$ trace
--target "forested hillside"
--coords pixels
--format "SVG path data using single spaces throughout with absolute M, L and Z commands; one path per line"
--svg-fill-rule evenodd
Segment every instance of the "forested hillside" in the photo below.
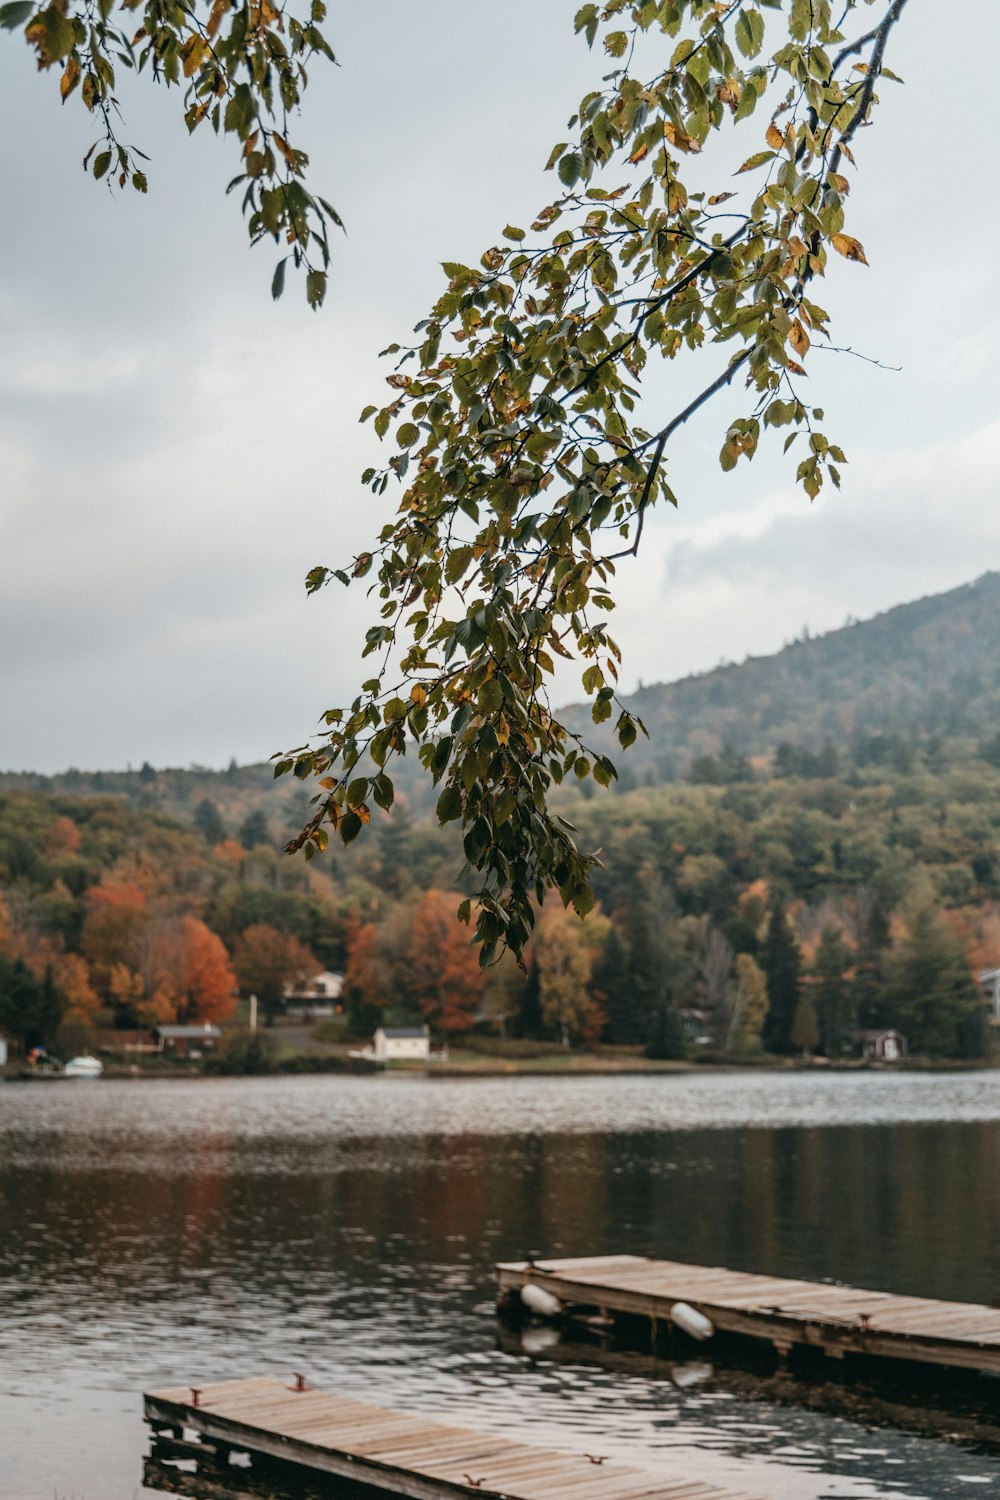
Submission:
M 1000 577 L 990 574 L 973 585 L 757 660 L 641 694 L 652 743 L 610 793 L 585 782 L 558 791 L 559 806 L 585 848 L 601 853 L 594 880 L 599 907 L 584 925 L 547 901 L 522 975 L 509 959 L 482 976 L 455 913 L 463 881 L 458 835 L 421 814 L 422 793 L 406 795 L 347 851 L 336 846 L 309 865 L 280 851 L 308 796 L 306 787 L 273 782 L 269 767 L 66 775 L 52 778 L 7 775 L 0 786 L 0 1026 L 24 1045 L 68 1039 L 104 1026 L 232 1015 L 236 986 L 278 1008 L 284 983 L 321 967 L 347 970 L 347 1027 L 365 1037 L 378 1020 L 426 1019 L 446 1037 L 475 1028 L 524 1037 L 643 1046 L 653 1055 L 823 1052 L 833 1061 L 852 1054 L 856 1028 L 897 1025 L 916 1053 L 977 1057 L 987 1046 L 984 1009 L 973 975 L 1000 964 L 1000 739 L 997 701 L 1000 654 Z
M 912 744 L 956 739 L 970 743 L 995 734 L 1000 723 L 1000 573 L 988 573 L 969 585 L 893 609 L 877 617 L 816 637 L 803 637 L 772 656 L 751 659 L 673 683 L 644 687 L 626 702 L 644 720 L 648 733 L 623 760 L 633 773 L 651 766 L 663 780 L 683 771 L 698 754 L 717 754 L 727 746 L 747 755 L 764 755 L 783 742 L 818 753 L 827 742 L 842 751 L 868 736 L 887 735 Z M 584 719 L 574 715 L 574 727 L 584 728 Z
M 611 753 L 625 787 L 685 777 L 699 756 L 771 756 L 784 744 L 826 759 L 799 758 L 798 768 L 838 769 L 849 763 L 891 756 L 905 769 L 908 753 L 925 751 L 941 761 L 967 755 L 994 739 L 1000 756 L 1000 575 L 991 571 L 970 585 L 895 608 L 872 619 L 816 637 L 803 637 L 772 656 L 750 659 L 671 683 L 644 686 L 625 701 L 644 721 L 650 736 L 623 753 L 572 706 L 566 720 Z M 221 771 L 195 767 L 160 770 L 147 761 L 139 770 L 90 772 L 73 769 L 56 776 L 14 771 L 0 772 L 0 791 L 31 790 L 85 797 L 113 794 L 195 826 L 209 816 L 204 801 L 214 804 L 226 835 L 235 836 L 250 813 L 263 811 L 275 838 L 285 838 L 300 824 L 310 792 L 300 784 L 274 780 L 270 764 L 236 765 Z M 430 808 L 433 797 L 415 761 L 400 771 L 400 786 L 413 814 Z

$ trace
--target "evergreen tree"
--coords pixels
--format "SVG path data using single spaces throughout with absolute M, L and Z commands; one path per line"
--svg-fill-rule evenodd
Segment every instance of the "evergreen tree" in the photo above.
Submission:
M 653 1059 L 683 1059 L 686 1054 L 683 1032 L 678 1014 L 673 1004 L 665 997 L 658 1005 L 654 1014 L 649 1039 L 645 1051 L 647 1057 Z
M 251 811 L 241 825 L 239 833 L 239 839 L 244 848 L 248 850 L 270 843 L 270 836 L 268 822 L 263 810 L 258 808 Z
M 829 1059 L 841 1058 L 849 1048 L 854 1027 L 853 1004 L 851 989 L 846 977 L 852 956 L 836 926 L 826 925 L 822 931 L 813 972 L 816 981 L 815 1006 L 818 1017 L 823 1051 Z
M 194 812 L 193 820 L 195 827 L 199 829 L 209 844 L 214 846 L 221 842 L 226 836 L 226 830 L 216 806 L 210 799 L 204 798 L 199 803 Z
M 643 1042 L 645 1038 L 636 1012 L 635 993 L 629 972 L 629 950 L 616 925 L 612 925 L 594 970 L 593 987 L 603 1006 L 606 1018 L 604 1040 L 613 1045 L 629 1045 Z
M 922 907 L 912 915 L 908 934 L 891 957 L 887 969 L 886 1001 L 892 1022 L 906 1037 L 911 1051 L 937 1057 L 968 1058 L 981 1056 L 986 1046 L 986 1021 L 983 1003 L 971 973 L 962 944 L 932 908 Z
M 523 988 L 520 1005 L 511 1027 L 512 1035 L 524 1039 L 542 1039 L 547 1034 L 541 1006 L 540 993 L 540 976 L 537 960 L 533 957 L 529 967 L 528 975 Z
M 855 977 L 853 985 L 853 1009 L 858 1025 L 865 1030 L 876 1027 L 885 1021 L 884 958 L 890 942 L 890 903 L 880 891 L 874 891 L 863 912 L 859 947 L 855 968 Z
M 64 1008 L 63 999 L 56 988 L 51 970 L 47 969 L 44 979 L 40 981 L 21 959 L 11 960 L 0 953 L 0 1027 L 18 1040 L 23 1053 L 36 1046 L 49 1046 L 56 1032 Z
M 792 1029 L 800 995 L 800 952 L 782 900 L 776 896 L 771 905 L 769 922 L 761 960 L 766 980 L 769 1004 L 763 1030 L 763 1043 L 766 1051 L 784 1056 L 793 1051 Z
M 666 938 L 669 925 L 669 913 L 662 913 L 658 921 L 654 920 L 649 900 L 641 895 L 629 904 L 626 924 L 627 936 L 627 961 L 623 982 L 628 987 L 629 997 L 622 1039 L 635 1043 L 644 1043 L 651 1039 L 655 1016 L 671 999 L 669 989 L 670 969 Z

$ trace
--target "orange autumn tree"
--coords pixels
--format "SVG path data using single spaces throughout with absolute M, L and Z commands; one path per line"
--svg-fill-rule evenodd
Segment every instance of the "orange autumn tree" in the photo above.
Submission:
M 101 1000 L 91 981 L 89 969 L 85 959 L 74 953 L 60 953 L 53 962 L 53 975 L 55 983 L 66 1005 L 63 1020 L 88 1028 L 96 1023 L 101 1006 Z
M 226 948 L 220 939 L 199 919 L 186 916 L 166 926 L 158 936 L 158 965 L 156 998 L 171 1004 L 177 1021 L 184 1024 L 229 1020 L 235 1010 L 237 982 Z
M 439 890 L 430 889 L 413 912 L 407 955 L 409 963 L 408 987 L 424 1018 L 435 1030 L 452 1035 L 467 1031 L 473 1023 L 482 992 L 482 974 L 475 949 L 470 946 L 466 929 L 458 918 L 458 899 Z
M 59 815 L 53 821 L 49 828 L 46 839 L 46 847 L 51 854 L 72 854 L 77 852 L 82 841 L 82 836 L 78 825 L 66 815 Z
M 349 921 L 345 937 L 346 958 L 344 990 L 350 1012 L 352 1025 L 355 1030 L 366 1031 L 375 1025 L 385 1003 L 385 997 L 378 976 L 378 955 L 379 929 L 374 922 L 363 922 L 356 916 Z
M 110 880 L 88 890 L 85 897 L 86 912 L 81 933 L 81 950 L 90 967 L 91 976 L 99 991 L 112 1000 L 117 1000 L 121 985 L 121 974 L 117 975 L 115 993 L 112 989 L 112 975 L 124 965 L 131 973 L 139 969 L 139 956 L 151 918 L 144 889 L 132 881 Z

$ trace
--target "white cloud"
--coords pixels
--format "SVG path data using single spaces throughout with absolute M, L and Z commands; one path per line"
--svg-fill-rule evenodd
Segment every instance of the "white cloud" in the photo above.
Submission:
M 839 493 L 828 489 L 812 506 L 800 492 L 789 489 L 766 494 L 750 506 L 695 520 L 662 523 L 650 537 L 651 549 L 619 583 L 624 601 L 615 623 L 626 654 L 627 682 L 666 680 L 731 659 L 775 651 L 807 625 L 814 633 L 841 625 L 848 615 L 861 618 L 911 598 L 962 584 L 1000 563 L 1000 421 L 992 421 L 951 442 L 934 443 L 922 450 L 860 455 Z
M 357 644 L 371 603 L 354 589 L 305 601 L 300 580 L 314 562 L 340 563 L 373 536 L 396 500 L 373 501 L 357 478 L 378 447 L 356 412 L 385 389 L 376 351 L 424 314 L 445 257 L 475 257 L 508 220 L 523 221 L 553 191 L 540 166 L 599 63 L 571 33 L 573 7 L 518 0 L 471 15 L 462 0 L 436 0 L 415 23 L 389 26 L 372 6 L 339 6 L 333 40 L 343 67 L 315 74 L 302 125 L 324 193 L 342 209 L 350 234 L 336 245 L 330 306 L 314 317 L 292 278 L 282 303 L 269 302 L 270 250 L 248 252 L 237 205 L 220 191 L 232 170 L 230 143 L 187 137 L 169 96 L 139 87 L 124 97 L 131 137 L 154 157 L 149 196 L 112 197 L 79 170 L 88 122 L 53 105 L 51 85 L 12 38 L 0 109 L 0 129 L 38 148 L 5 161 L 5 202 L 27 206 L 0 223 L 0 699 L 5 709 L 0 764 L 64 765 L 248 757 L 303 736 L 319 709 L 354 692 Z M 997 339 L 988 256 L 966 256 L 961 279 L 942 270 L 941 238 L 921 230 L 912 141 L 921 141 L 921 183 L 945 180 L 955 201 L 975 202 L 977 243 L 996 239 L 997 203 L 980 188 L 1000 170 L 996 132 L 980 131 L 974 152 L 956 153 L 952 134 L 925 130 L 926 78 L 933 77 L 941 118 L 963 118 L 971 100 L 988 100 L 1000 15 L 983 17 L 975 0 L 954 0 L 948 31 L 918 8 L 899 29 L 900 67 L 912 88 L 891 92 L 877 128 L 864 134 L 850 214 L 873 268 L 833 267 L 822 292 L 846 341 L 905 367 L 898 377 L 827 357 L 811 361 L 814 398 L 830 408 L 829 434 L 852 455 L 843 493 L 810 506 L 763 455 L 725 480 L 718 472 L 719 410 L 685 428 L 671 467 L 683 508 L 649 524 L 640 560 L 620 567 L 618 626 L 628 681 L 660 679 L 779 645 L 807 623 L 815 630 L 972 577 L 995 561 Z M 656 372 L 649 401 L 658 408 L 687 377 L 678 363 Z M 952 65 L 971 24 L 980 45 Z M 579 696 L 575 671 L 558 690 Z

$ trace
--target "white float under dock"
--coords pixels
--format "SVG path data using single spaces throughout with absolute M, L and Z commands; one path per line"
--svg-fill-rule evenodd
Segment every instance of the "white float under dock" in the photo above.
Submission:
M 726 1269 L 627 1255 L 503 1263 L 495 1267 L 500 1302 L 519 1303 L 523 1286 L 531 1283 L 558 1300 L 562 1308 L 643 1317 L 655 1325 L 669 1325 L 674 1304 L 685 1303 L 709 1319 L 717 1331 L 768 1341 L 783 1356 L 796 1346 L 815 1347 L 834 1357 L 849 1355 L 877 1356 L 941 1367 L 1000 1374 L 1000 1307 L 901 1296 L 843 1286 L 749 1274 Z

